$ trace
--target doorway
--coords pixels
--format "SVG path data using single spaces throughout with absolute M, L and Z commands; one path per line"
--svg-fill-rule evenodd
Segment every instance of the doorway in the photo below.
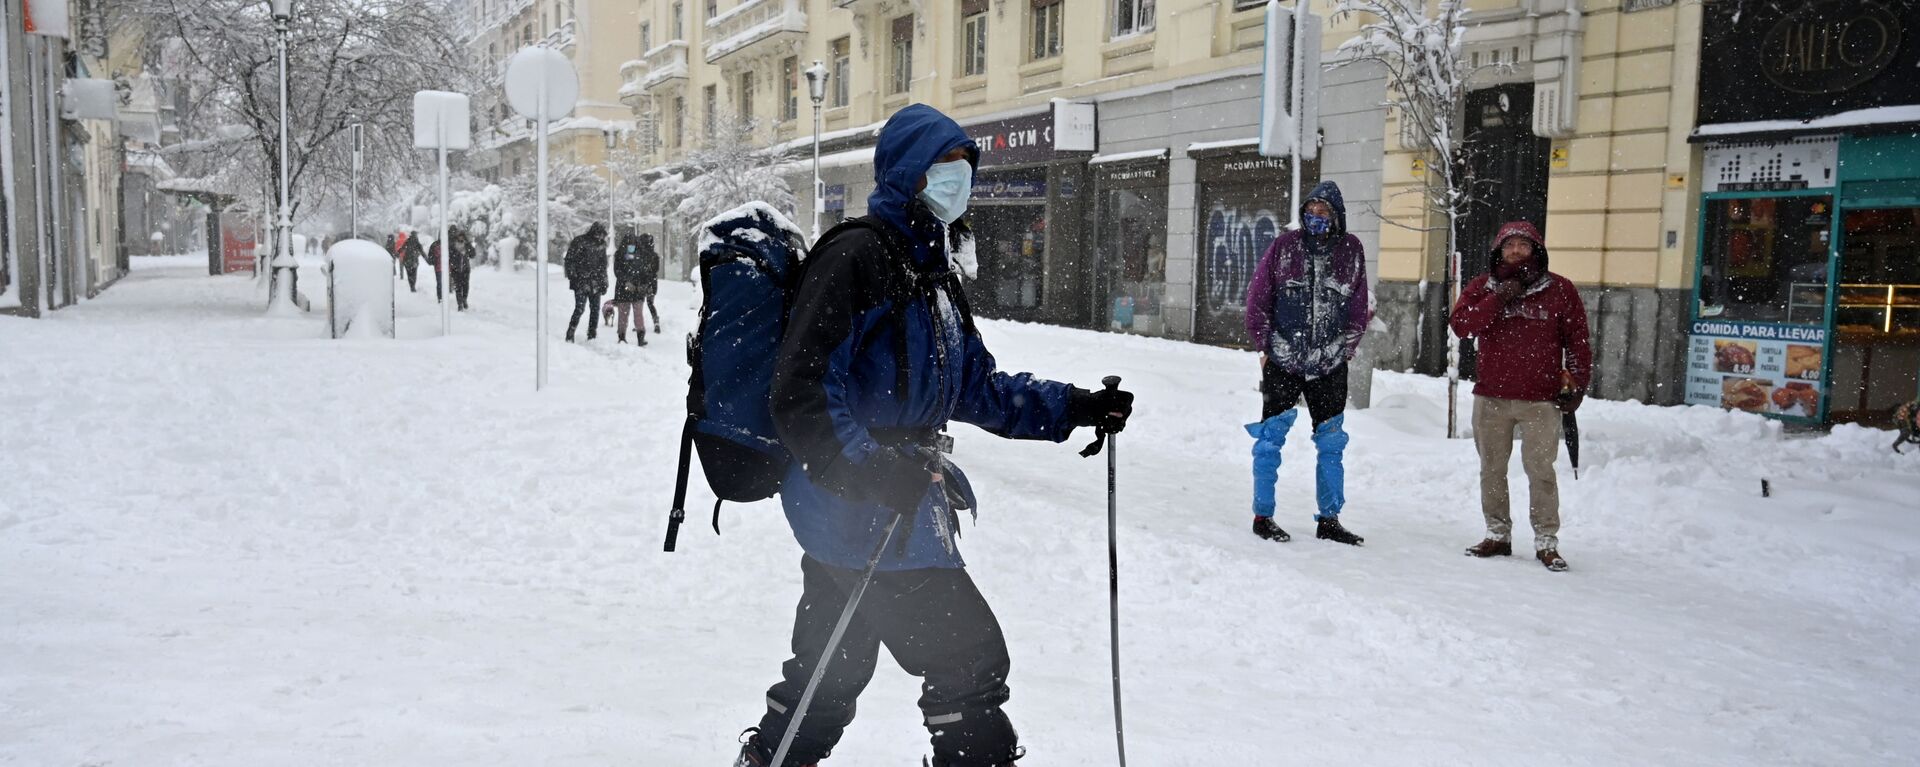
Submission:
M 1829 393 L 1829 420 L 1835 423 L 1853 423 L 1882 428 L 1892 427 L 1892 409 L 1920 395 L 1920 207 L 1898 207 L 1843 210 L 1839 273 L 1833 306 L 1833 347 Z
M 1459 222 L 1457 246 L 1459 252 L 1462 284 L 1488 271 L 1491 241 L 1503 223 L 1519 220 L 1533 223 L 1545 238 L 1547 226 L 1547 196 L 1551 140 L 1532 134 L 1533 84 L 1523 83 L 1490 87 L 1467 94 L 1464 124 L 1464 152 L 1457 165 L 1468 194 L 1467 210 Z M 1472 339 L 1462 339 L 1460 368 L 1462 377 L 1477 380 L 1477 357 Z M 1444 348 L 1445 328 L 1440 328 L 1439 342 L 1429 348 Z

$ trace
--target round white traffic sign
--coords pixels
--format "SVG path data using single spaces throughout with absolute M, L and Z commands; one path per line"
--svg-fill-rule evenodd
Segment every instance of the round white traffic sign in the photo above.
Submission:
M 579 95 L 579 84 L 574 67 L 566 57 L 553 49 L 535 46 L 523 48 L 510 59 L 504 77 L 504 84 L 510 106 L 521 116 L 538 120 L 542 99 L 545 103 L 545 117 L 550 121 L 566 116 L 571 112 Z

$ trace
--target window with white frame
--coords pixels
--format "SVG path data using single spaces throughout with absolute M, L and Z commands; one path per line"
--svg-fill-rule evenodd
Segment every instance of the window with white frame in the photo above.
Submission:
M 911 14 L 892 19 L 891 30 L 889 94 L 905 93 L 910 87 L 912 79 L 913 33 L 914 17 Z
M 1155 22 L 1155 0 L 1112 0 L 1114 25 L 1112 35 L 1114 39 L 1153 31 Z
M 686 39 L 686 34 L 684 22 L 684 6 L 682 2 L 675 2 L 672 6 L 672 39 L 678 40 L 682 40 Z
M 831 42 L 829 48 L 832 67 L 830 74 L 831 82 L 830 106 L 835 107 L 846 107 L 850 102 L 850 89 L 849 85 L 851 72 L 850 37 L 844 36 Z
M 960 9 L 962 22 L 961 59 L 961 68 L 962 76 L 975 76 L 984 74 L 986 66 L 987 22 L 987 0 L 961 0 Z
M 798 116 L 799 80 L 801 76 L 798 65 L 798 58 L 791 56 L 782 60 L 780 70 L 783 93 L 780 118 L 783 122 L 796 120 Z
M 745 122 L 753 119 L 754 111 L 753 104 L 755 88 L 755 73 L 751 71 L 741 73 L 739 77 L 738 92 L 738 115 L 741 121 Z
M 711 84 L 704 87 L 703 100 L 704 111 L 703 116 L 703 135 L 708 142 L 712 141 L 716 135 L 717 127 L 716 115 L 717 111 L 717 86 Z
M 683 145 L 684 139 L 686 104 L 684 96 L 676 95 L 673 100 L 672 113 L 671 145 L 676 148 Z
M 640 48 L 643 53 L 652 49 L 651 30 L 650 22 L 641 22 L 640 27 Z
M 1062 48 L 1062 25 L 1064 5 L 1064 0 L 1032 0 L 1030 60 L 1037 61 L 1060 56 Z

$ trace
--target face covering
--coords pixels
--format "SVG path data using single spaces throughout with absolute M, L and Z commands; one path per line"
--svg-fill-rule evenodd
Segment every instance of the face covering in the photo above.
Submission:
M 927 184 L 919 193 L 920 199 L 943 221 L 950 224 L 958 219 L 966 210 L 971 192 L 973 169 L 970 161 L 963 160 L 934 164 L 926 173 Z
M 1323 235 L 1329 231 L 1332 223 L 1331 218 L 1309 214 L 1305 216 L 1304 223 L 1305 228 L 1311 235 Z

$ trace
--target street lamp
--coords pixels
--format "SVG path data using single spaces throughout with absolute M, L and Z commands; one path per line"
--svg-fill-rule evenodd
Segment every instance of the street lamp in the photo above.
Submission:
M 816 60 L 804 73 L 807 80 L 814 114 L 813 155 L 813 224 L 812 239 L 817 242 L 821 234 L 821 219 L 825 209 L 824 198 L 824 189 L 820 174 L 820 146 L 822 127 L 822 103 L 825 97 L 829 73 L 820 60 Z
M 293 280 L 297 279 L 297 260 L 292 251 L 292 232 L 288 146 L 289 142 L 287 57 L 290 31 L 290 20 L 293 0 L 270 0 L 272 14 L 275 22 L 279 76 L 280 128 L 279 151 L 279 207 L 276 255 L 273 261 L 275 284 L 272 302 L 284 309 L 293 305 L 296 288 Z
M 609 230 L 606 249 L 606 254 L 610 257 L 615 253 L 615 246 L 615 190 L 613 174 L 613 153 L 617 145 L 617 135 L 615 129 L 607 126 L 603 131 L 606 148 L 605 164 L 608 170 L 608 201 L 609 211 L 608 224 Z

